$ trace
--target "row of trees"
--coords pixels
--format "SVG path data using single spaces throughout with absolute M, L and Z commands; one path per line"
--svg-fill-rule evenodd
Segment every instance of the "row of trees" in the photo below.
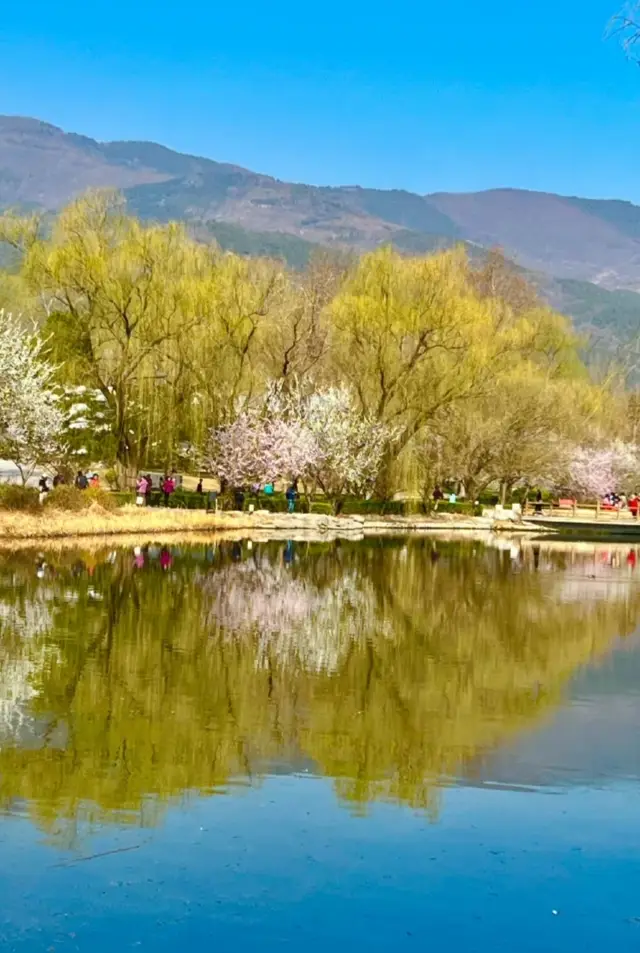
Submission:
M 38 460 L 63 451 L 114 464 L 124 482 L 139 468 L 172 467 L 213 470 L 230 483 L 300 478 L 334 496 L 349 492 L 417 490 L 428 496 L 436 482 L 455 479 L 471 497 L 496 480 L 507 490 L 521 482 L 566 482 L 577 447 L 606 448 L 615 437 L 626 442 L 624 394 L 615 391 L 611 377 L 596 384 L 579 358 L 580 345 L 569 322 L 538 298 L 536 291 L 498 251 L 474 262 L 462 248 L 422 257 L 403 257 L 387 247 L 356 258 L 320 254 L 303 274 L 288 273 L 279 262 L 243 258 L 194 241 L 180 225 L 144 224 L 129 215 L 119 195 L 99 192 L 74 201 L 47 229 L 37 217 L 6 214 L 0 218 L 0 241 L 11 247 L 16 267 L 0 281 L 0 300 L 38 322 L 38 335 L 5 314 L 0 322 L 0 350 L 18 364 L 4 379 L 0 411 L 0 454 Z M 19 425 L 9 416 L 25 405 L 35 421 Z M 27 352 L 34 370 L 29 378 L 17 368 Z M 39 394 L 29 396 L 27 379 Z

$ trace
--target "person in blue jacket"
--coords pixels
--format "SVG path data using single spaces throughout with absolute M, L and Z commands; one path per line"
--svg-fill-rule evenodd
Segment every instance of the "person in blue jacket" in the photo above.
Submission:
M 288 512 L 291 514 L 295 512 L 295 505 L 298 494 L 295 484 L 291 484 L 288 488 L 286 492 L 286 496 L 288 507 Z

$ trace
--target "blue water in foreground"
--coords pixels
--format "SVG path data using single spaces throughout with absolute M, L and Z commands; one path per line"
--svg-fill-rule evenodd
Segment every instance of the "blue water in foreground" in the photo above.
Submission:
M 637 950 L 640 943 L 640 898 L 638 894 L 639 807 L 637 785 L 620 785 L 608 790 L 572 789 L 561 794 L 465 788 L 448 790 L 439 824 L 431 825 L 407 810 L 378 805 L 366 818 L 353 817 L 338 806 L 328 783 L 316 778 L 269 778 L 261 789 L 211 800 L 196 800 L 169 813 L 161 831 L 108 830 L 91 839 L 91 852 L 105 855 L 84 861 L 44 846 L 32 826 L 18 817 L 5 818 L 0 828 L 3 950 L 105 951 L 147 949 L 162 953 L 190 944 L 196 949 L 278 950 L 297 947 L 312 951 L 328 949 L 415 950 L 441 943 L 454 950 Z
M 87 821 L 79 810 L 72 843 L 63 844 L 32 817 L 31 801 L 18 796 L 8 800 L 0 817 L 0 951 L 33 953 L 207 950 L 234 951 L 381 951 L 443 949 L 468 953 L 640 951 L 640 680 L 640 643 L 634 633 L 613 634 L 610 647 L 574 672 L 556 702 L 537 718 L 480 753 L 459 775 L 441 778 L 437 810 L 424 812 L 398 800 L 355 804 L 336 796 L 336 783 L 314 764 L 283 754 L 281 763 L 249 777 L 239 775 L 212 793 L 174 793 L 159 819 L 148 826 L 112 814 L 107 822 Z M 626 562 L 607 570 L 607 580 L 632 578 Z M 51 813 L 75 814 L 57 801 Z M 22 733 L 16 747 L 29 745 Z M 148 791 L 150 809 L 157 794 Z

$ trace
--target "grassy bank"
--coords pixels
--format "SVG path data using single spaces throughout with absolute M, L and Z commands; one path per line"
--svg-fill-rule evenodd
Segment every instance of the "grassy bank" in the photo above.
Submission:
M 9 545 L 14 542 L 92 538 L 96 540 L 112 537 L 140 537 L 194 534 L 235 534 L 256 536 L 295 538 L 312 535 L 319 537 L 393 534 L 432 530 L 475 531 L 488 528 L 485 521 L 454 514 L 439 514 L 433 517 L 365 517 L 357 515 L 335 517 L 323 514 L 250 512 L 221 511 L 215 512 L 166 508 L 140 508 L 129 505 L 110 510 L 95 505 L 76 513 L 47 506 L 34 512 L 0 510 L 0 544 Z
M 127 506 L 108 511 L 96 505 L 80 512 L 67 512 L 48 507 L 37 513 L 0 511 L 0 540 L 37 540 L 85 537 L 98 537 L 128 535 L 147 535 L 215 531 L 253 530 L 326 531 L 356 532 L 362 529 L 362 521 L 352 518 L 337 518 L 312 514 L 281 514 L 226 512 L 211 513 L 178 509 L 150 509 Z

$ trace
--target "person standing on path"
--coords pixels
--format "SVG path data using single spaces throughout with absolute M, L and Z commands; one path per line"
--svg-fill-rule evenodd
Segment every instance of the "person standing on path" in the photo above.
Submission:
M 43 504 L 50 490 L 47 480 L 47 477 L 43 475 L 39 481 L 39 503 Z
M 288 507 L 288 513 L 292 515 L 295 511 L 296 498 L 298 494 L 296 489 L 295 484 L 291 484 L 288 488 L 286 492 L 286 496 Z
M 145 477 L 147 483 L 147 487 L 145 497 L 146 506 L 151 506 L 152 500 L 152 496 L 153 482 L 152 478 L 150 474 L 146 474 Z
M 175 480 L 172 475 L 165 475 L 165 476 L 162 482 L 162 491 L 164 495 L 164 503 L 167 508 L 170 504 L 170 499 L 175 490 Z
M 88 481 L 86 476 L 82 470 L 79 470 L 75 480 L 75 487 L 80 490 L 86 490 L 88 486 Z
M 148 487 L 147 478 L 141 474 L 136 481 L 136 506 L 143 506 L 146 504 Z

